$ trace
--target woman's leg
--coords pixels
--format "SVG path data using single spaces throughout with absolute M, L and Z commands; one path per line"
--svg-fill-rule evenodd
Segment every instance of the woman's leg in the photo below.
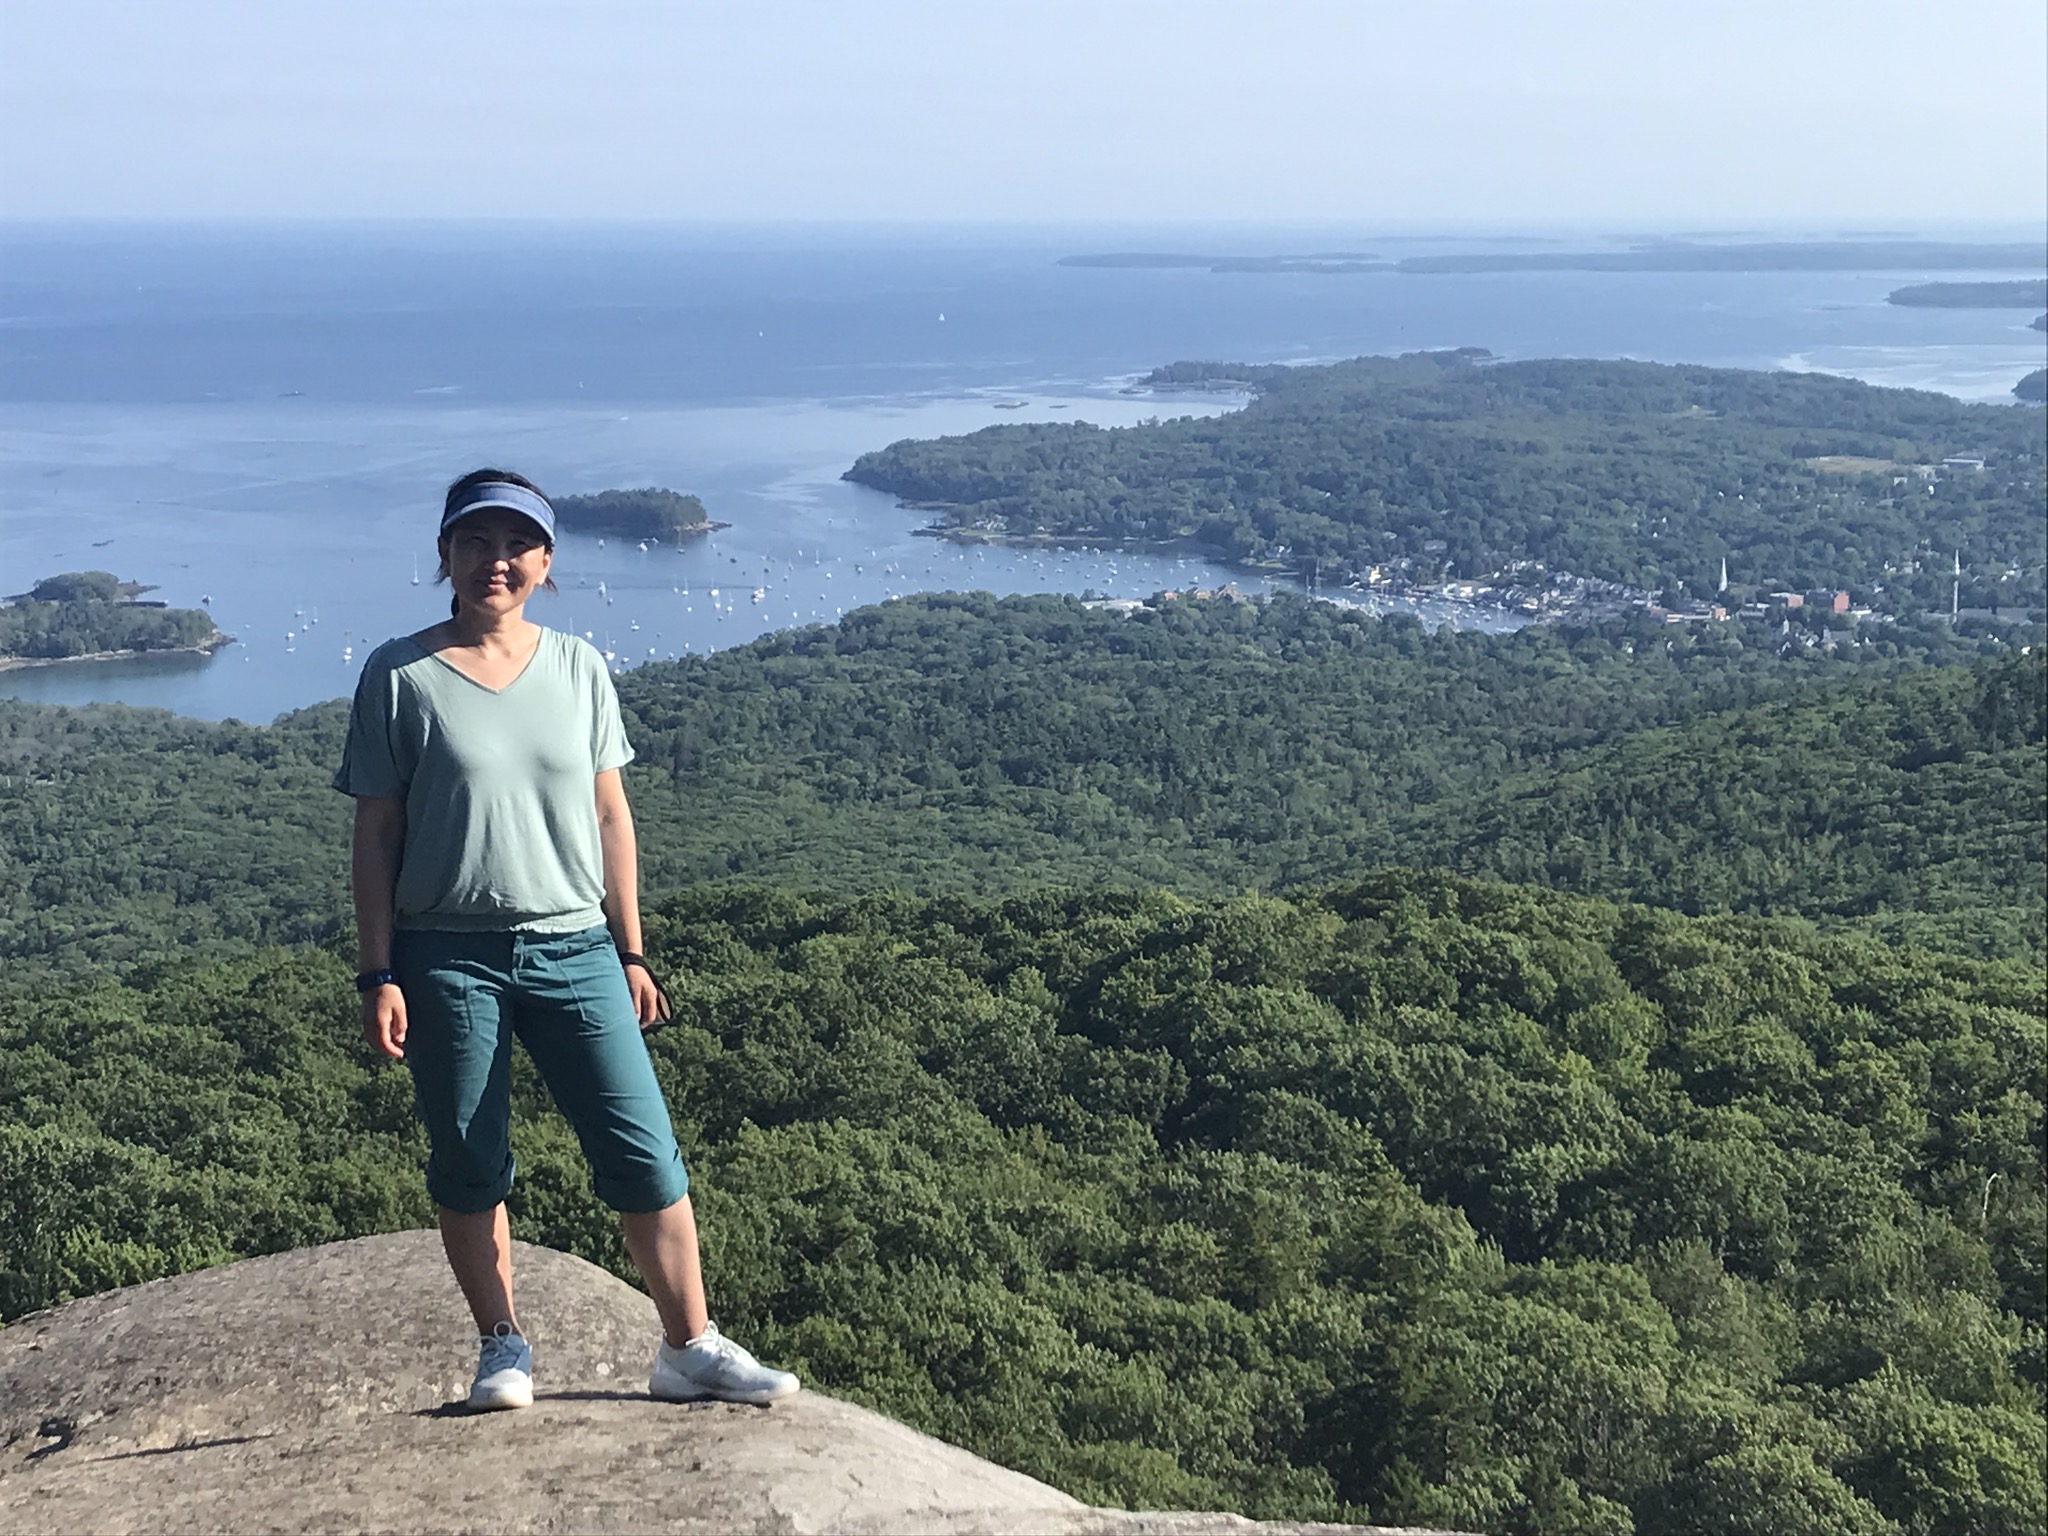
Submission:
M 437 1206 L 445 1253 L 482 1336 L 490 1336 L 499 1323 L 516 1323 L 512 1300 L 510 1238 L 504 1199 L 516 1174 L 509 1136 L 511 1022 L 508 1016 L 511 946 L 509 934 L 457 934 L 401 930 L 393 936 L 393 962 L 407 1000 L 409 1029 L 406 1057 L 414 1081 L 416 1109 L 430 1137 L 426 1190 Z
M 659 1311 L 666 1341 L 676 1349 L 705 1334 L 709 1323 L 692 1202 L 687 1196 L 658 1211 L 620 1213 L 627 1248 Z
M 446 1256 L 474 1318 L 479 1336 L 490 1337 L 500 1322 L 510 1324 L 514 1332 L 519 1332 L 512 1300 L 512 1255 L 506 1206 L 501 1202 L 489 1211 L 472 1213 L 439 1207 L 439 1225 Z M 693 1229 L 691 1253 L 695 1254 Z
M 515 935 L 518 983 L 515 1026 L 590 1161 L 594 1192 L 621 1215 L 628 1248 L 657 1306 L 665 1334 L 649 1377 L 649 1395 L 671 1401 L 719 1400 L 759 1404 L 775 1402 L 801 1389 L 795 1374 L 765 1367 L 744 1348 L 719 1334 L 708 1320 L 688 1178 L 654 1066 L 646 1048 L 617 956 L 607 933 L 600 927 L 582 934 L 531 940 Z
M 516 1028 L 558 1105 L 575 1131 L 592 1171 L 595 1194 L 621 1214 L 627 1247 L 661 1315 L 665 1337 L 678 1347 L 704 1334 L 708 1321 L 697 1236 L 686 1171 L 676 1146 L 668 1109 L 647 1051 L 614 946 L 606 930 L 596 928 L 577 935 L 518 937 Z

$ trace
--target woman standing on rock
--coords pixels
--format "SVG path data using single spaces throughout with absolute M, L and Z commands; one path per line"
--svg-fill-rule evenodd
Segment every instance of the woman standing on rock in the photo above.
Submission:
M 336 788 L 356 798 L 352 868 L 364 1037 L 388 1056 L 407 1059 L 430 1146 L 426 1176 L 448 1259 L 481 1334 L 481 1357 L 468 1403 L 478 1409 L 525 1407 L 532 1401 L 532 1354 L 514 1315 L 506 1197 L 516 1172 L 509 1139 L 510 1050 L 516 1034 L 578 1136 L 600 1198 L 620 1213 L 627 1247 L 659 1310 L 663 1330 L 648 1389 L 655 1397 L 767 1403 L 799 1390 L 796 1376 L 767 1368 L 717 1331 L 707 1314 L 688 1179 L 641 1032 L 666 1014 L 666 998 L 640 955 L 636 842 L 620 771 L 632 755 L 603 658 L 584 640 L 528 622 L 524 607 L 537 588 L 552 588 L 555 511 L 536 485 L 517 474 L 486 468 L 459 478 L 446 493 L 437 548 L 454 596 L 450 620 L 377 648 L 362 671 Z

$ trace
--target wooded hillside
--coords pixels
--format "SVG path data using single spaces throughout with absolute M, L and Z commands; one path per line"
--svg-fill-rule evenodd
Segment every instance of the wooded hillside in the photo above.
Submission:
M 1695 919 L 1492 885 L 1396 874 L 1285 900 L 1191 901 L 1163 893 L 1047 891 L 1004 901 L 812 898 L 764 889 L 695 890 L 655 904 L 646 944 L 679 1006 L 652 1046 L 691 1163 L 719 1315 L 736 1333 L 825 1386 L 1096 1501 L 1547 1533 L 2026 1531 L 2043 1521 L 2043 991 L 2039 966 L 1952 959 L 1755 920 Z M 49 991 L 0 983 L 0 1315 L 197 1264 L 427 1220 L 407 1075 L 362 1054 L 344 959 L 306 948 Z M 517 1057 L 515 1230 L 625 1271 L 615 1227 L 593 1202 L 574 1139 Z
M 1471 349 L 1298 368 L 1186 362 L 1158 370 L 1149 382 L 1166 387 L 1237 380 L 1259 392 L 1242 412 L 1107 430 L 1083 423 L 998 425 L 963 437 L 903 441 L 860 458 L 846 477 L 938 509 L 944 522 L 1006 531 L 1189 542 L 1209 553 L 1337 578 L 1400 559 L 1474 578 L 1526 560 L 1587 577 L 1702 598 L 1715 591 L 1723 558 L 1735 582 L 1760 590 L 1846 587 L 1902 614 L 1948 604 L 1946 561 L 1959 550 L 1966 568 L 1965 604 L 2048 607 L 2048 537 L 2041 514 L 2044 446 L 2038 418 L 2007 408 L 1824 376 L 1586 360 L 1496 362 Z M 1921 476 L 1945 457 L 1983 458 L 1982 473 Z
M 1065 599 L 965 596 L 910 599 L 738 649 L 623 674 L 619 686 L 639 760 L 628 772 L 651 887 L 747 877 L 826 888 L 991 894 L 1089 880 L 1223 893 L 1345 878 L 1377 866 L 1437 866 L 1688 910 L 1791 914 L 1982 954 L 2040 954 L 2044 921 L 2042 660 L 1935 630 L 1873 627 L 1874 643 L 1792 655 L 1650 625 L 1495 636 L 1437 633 L 1293 599 L 1266 607 L 1195 603 L 1126 619 Z M 17 856 L 0 866 L 0 951 L 13 963 L 126 968 L 159 953 L 230 953 L 249 944 L 330 937 L 346 923 L 347 800 L 328 789 L 346 714 L 335 702 L 260 729 L 111 707 L 67 710 L 0 700 L 0 835 Z

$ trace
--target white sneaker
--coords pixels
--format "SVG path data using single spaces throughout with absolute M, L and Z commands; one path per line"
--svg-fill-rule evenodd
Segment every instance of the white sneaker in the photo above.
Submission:
M 715 1324 L 710 1324 L 703 1335 L 679 1349 L 662 1340 L 649 1381 L 650 1396 L 671 1401 L 717 1400 L 762 1405 L 790 1396 L 801 1389 L 795 1374 L 762 1366 L 749 1351 L 720 1334 Z
M 533 1401 L 531 1347 L 510 1322 L 499 1322 L 490 1335 L 482 1337 L 479 1364 L 468 1399 L 471 1410 L 498 1410 L 530 1407 Z

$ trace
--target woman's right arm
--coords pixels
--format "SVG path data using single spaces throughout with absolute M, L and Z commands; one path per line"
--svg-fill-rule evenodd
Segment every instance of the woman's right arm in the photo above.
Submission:
M 403 800 L 359 795 L 355 800 L 351 877 L 358 936 L 358 973 L 388 968 L 391 963 L 391 942 L 395 913 L 395 891 L 407 826 Z M 401 1058 L 407 1033 L 406 1003 L 398 986 L 387 984 L 362 994 L 362 1025 L 366 1040 L 389 1057 Z

